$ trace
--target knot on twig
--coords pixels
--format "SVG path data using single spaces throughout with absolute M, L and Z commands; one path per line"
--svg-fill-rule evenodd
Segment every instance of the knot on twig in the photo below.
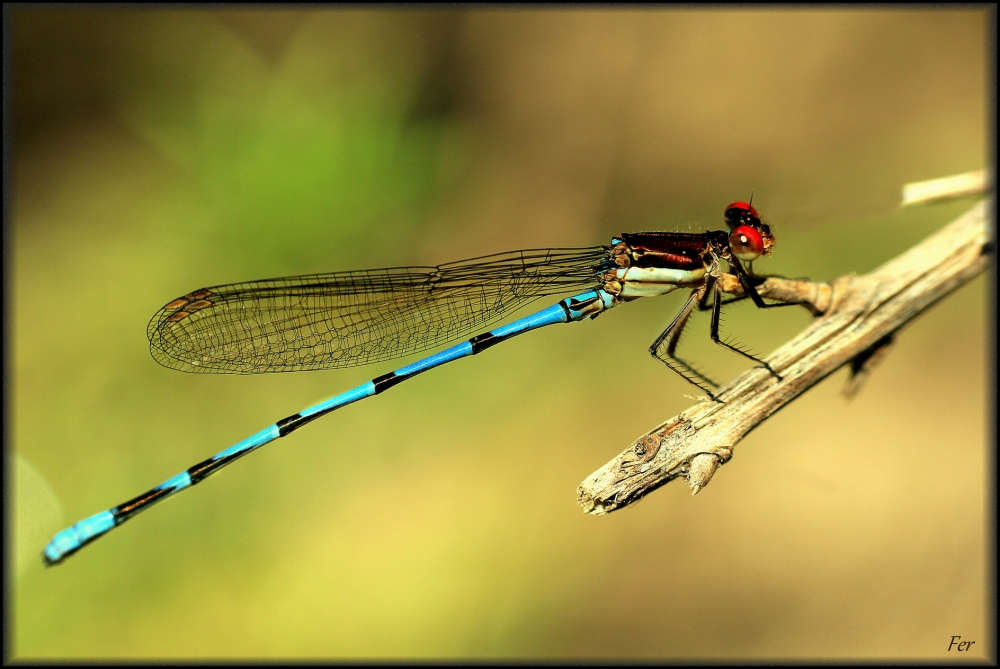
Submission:
M 640 462 L 649 462 L 658 452 L 663 439 L 655 433 L 651 433 L 640 439 L 635 443 L 632 449 L 633 452 Z
M 688 430 L 691 426 L 691 421 L 682 415 L 641 438 L 620 456 L 617 467 L 622 472 L 651 462 L 661 451 L 670 436 L 679 431 Z

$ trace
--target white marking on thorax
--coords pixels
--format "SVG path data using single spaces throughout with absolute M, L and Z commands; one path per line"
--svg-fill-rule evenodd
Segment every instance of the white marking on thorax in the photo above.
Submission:
M 616 270 L 615 275 L 622 283 L 623 288 L 620 295 L 623 300 L 664 295 L 683 285 L 698 284 L 704 279 L 706 272 L 705 267 L 689 270 L 661 268 L 641 268 L 633 266 Z

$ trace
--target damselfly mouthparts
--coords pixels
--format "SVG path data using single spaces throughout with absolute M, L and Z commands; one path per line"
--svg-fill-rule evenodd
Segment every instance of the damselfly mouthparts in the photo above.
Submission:
M 540 297 L 587 289 L 533 314 L 471 338 L 281 420 L 126 503 L 86 519 L 56 534 L 42 553 L 46 564 L 55 564 L 158 501 L 199 482 L 235 460 L 333 410 L 377 394 L 427 370 L 478 353 L 512 337 L 550 324 L 574 322 L 593 317 L 621 303 L 687 288 L 693 291 L 679 313 L 649 349 L 652 355 L 717 401 L 716 384 L 675 355 L 680 335 L 695 307 L 711 311 L 711 337 L 715 342 L 765 367 L 778 381 L 782 378 L 765 362 L 719 338 L 719 319 L 723 302 L 719 279 L 723 260 L 741 283 L 745 294 L 761 309 L 785 304 L 766 304 L 755 288 L 762 280 L 742 265 L 770 253 L 775 238 L 750 203 L 735 202 L 724 210 L 728 229 L 698 233 L 658 232 L 626 233 L 612 239 L 610 245 L 575 249 L 543 249 L 510 252 L 432 267 L 408 267 L 299 276 L 218 286 L 197 290 L 167 304 L 154 315 L 147 328 L 152 355 L 161 365 L 182 371 L 245 374 L 347 367 L 384 361 L 433 348 L 495 322 L 518 307 Z

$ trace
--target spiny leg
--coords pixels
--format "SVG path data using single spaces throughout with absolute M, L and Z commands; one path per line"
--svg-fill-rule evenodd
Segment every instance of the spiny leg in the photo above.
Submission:
M 681 365 L 711 386 L 716 387 L 719 385 L 699 372 L 688 362 L 676 356 L 675 351 L 680 342 L 683 331 L 693 310 L 688 309 L 682 320 L 668 338 L 667 347 L 664 354 Z
M 728 343 L 722 340 L 719 335 L 719 326 L 721 311 L 722 301 L 721 297 L 722 293 L 721 289 L 716 285 L 714 287 L 714 295 L 710 331 L 710 336 L 714 342 L 747 358 L 761 365 L 780 381 L 782 378 L 766 361 L 758 358 L 734 345 Z M 779 306 L 784 306 L 785 302 L 780 304 L 766 305 L 764 307 Z
M 707 286 L 702 286 L 693 291 L 681 310 L 667 327 L 653 343 L 649 349 L 650 354 L 674 372 L 706 393 L 712 400 L 720 401 L 711 390 L 719 385 L 696 370 L 689 364 L 674 354 L 684 328 L 695 306 L 703 297 L 707 290 Z M 664 342 L 667 342 L 665 349 L 661 352 Z

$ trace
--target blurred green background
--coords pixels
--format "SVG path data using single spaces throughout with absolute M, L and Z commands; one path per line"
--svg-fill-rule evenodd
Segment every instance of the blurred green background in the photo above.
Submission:
M 163 303 L 201 286 L 289 274 L 442 262 L 518 248 L 597 245 L 621 231 L 717 229 L 726 203 L 750 197 L 777 231 L 776 253 L 757 270 L 824 280 L 871 270 L 966 211 L 974 199 L 899 211 L 902 184 L 981 168 L 986 162 L 989 9 L 934 11 L 550 11 L 94 11 L 6 9 L 12 43 L 11 262 L 10 471 L 17 471 L 10 641 L 13 658 L 315 657 L 320 658 L 929 658 L 942 661 L 989 655 L 985 545 L 987 337 L 984 279 L 972 281 L 905 329 L 887 360 L 853 402 L 840 397 L 847 372 L 839 372 L 754 431 L 697 499 L 678 481 L 625 510 L 600 519 L 582 514 L 574 492 L 582 479 L 700 394 L 649 357 L 646 348 L 682 305 L 681 295 L 629 304 L 590 323 L 548 328 L 452 365 L 317 422 L 123 526 L 54 569 L 41 568 L 39 552 L 55 530 L 137 495 L 278 419 L 409 361 L 336 371 L 257 376 L 189 375 L 160 368 L 149 356 L 145 323 Z M 742 303 L 727 310 L 727 330 L 764 355 L 808 325 L 809 315 L 795 308 L 761 313 Z M 688 356 L 727 381 L 748 365 L 710 343 L 703 315 L 685 338 Z M 962 658 L 947 649 L 951 635 L 978 642 Z

